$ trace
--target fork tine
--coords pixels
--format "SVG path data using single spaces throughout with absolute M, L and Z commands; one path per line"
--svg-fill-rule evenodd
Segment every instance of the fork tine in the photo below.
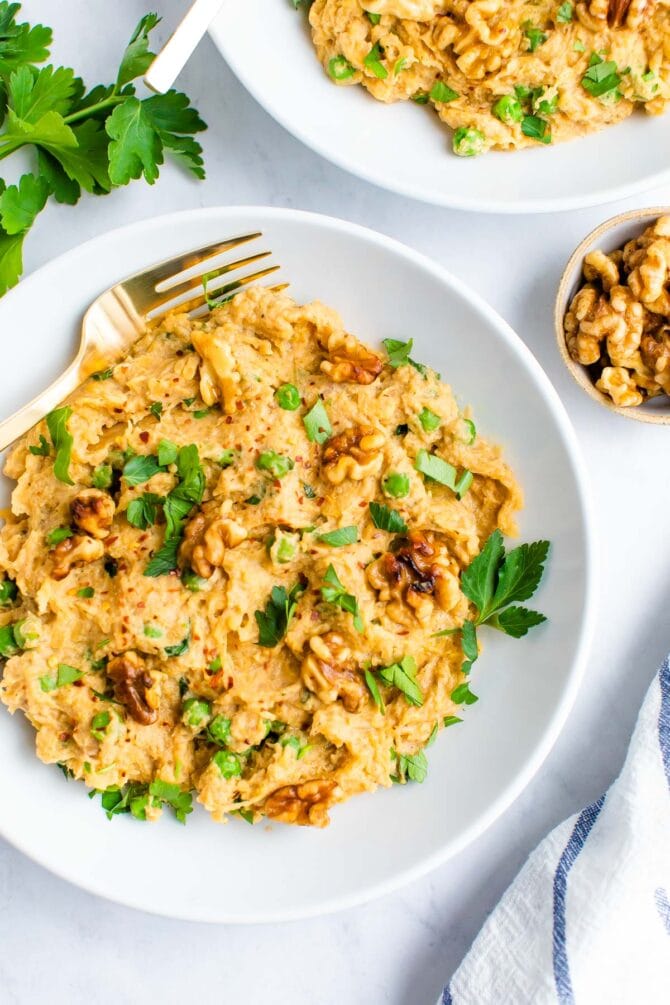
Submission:
M 211 271 L 204 270 L 202 274 L 196 275 L 170 286 L 169 290 L 170 296 L 156 305 L 155 309 L 160 310 L 164 303 L 172 302 L 175 298 L 191 293 L 200 292 L 206 276 L 208 287 L 212 288 L 213 281 L 221 276 L 244 267 L 271 255 L 272 251 L 264 251 L 223 265 Z M 191 288 L 179 292 L 182 286 Z M 194 281 L 198 281 L 198 285 L 190 286 Z M 204 265 L 204 261 L 199 264 Z
M 148 270 L 136 274 L 123 282 L 127 283 L 139 277 L 145 285 L 153 287 L 157 292 L 163 292 L 175 285 L 180 285 L 184 281 L 178 279 L 179 275 L 189 269 L 202 264 L 207 260 L 263 236 L 260 231 L 235 238 L 216 242 L 174 257 L 167 259 Z
M 166 313 L 171 309 L 177 309 L 181 312 L 190 313 L 208 302 L 204 290 L 195 297 L 176 303 L 171 300 L 165 301 L 153 310 L 149 316 L 152 322 Z M 281 265 L 273 265 L 226 284 L 215 291 L 215 299 L 223 301 L 227 295 L 234 292 L 279 270 Z M 196 292 L 196 286 L 192 292 Z

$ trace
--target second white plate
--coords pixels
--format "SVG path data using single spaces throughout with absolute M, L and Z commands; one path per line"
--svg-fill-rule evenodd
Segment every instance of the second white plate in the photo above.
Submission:
M 513 153 L 493 152 L 478 158 L 458 158 L 450 152 L 450 132 L 429 109 L 408 102 L 388 106 L 376 101 L 360 87 L 337 87 L 325 76 L 310 40 L 306 17 L 288 0 L 256 0 L 252 3 L 227 3 L 211 27 L 211 36 L 232 70 L 259 103 L 298 139 L 335 164 L 375 184 L 430 203 L 468 210 L 511 213 L 568 210 L 620 199 L 670 180 L 670 123 L 668 116 L 655 118 L 641 112 L 612 128 L 572 142 Z

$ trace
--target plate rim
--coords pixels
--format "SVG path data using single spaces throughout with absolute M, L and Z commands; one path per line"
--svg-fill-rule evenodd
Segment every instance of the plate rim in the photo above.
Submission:
M 172 226 L 177 234 L 183 220 L 208 221 L 215 215 L 225 222 L 250 214 L 332 229 L 381 246 L 431 274 L 438 281 L 464 299 L 517 354 L 526 365 L 555 422 L 575 476 L 576 500 L 584 536 L 584 607 L 572 667 L 564 690 L 542 739 L 519 772 L 490 805 L 457 837 L 448 841 L 418 863 L 372 885 L 347 894 L 331 896 L 312 905 L 240 915 L 199 909 L 151 907 L 140 897 L 115 893 L 90 880 L 78 879 L 74 870 L 30 849 L 11 829 L 11 813 L 0 819 L 0 837 L 49 872 L 96 896 L 149 914 L 202 923 L 251 925 L 296 921 L 331 914 L 360 905 L 389 894 L 433 871 L 481 836 L 513 804 L 539 771 L 558 739 L 576 699 L 584 675 L 595 626 L 597 572 L 594 509 L 589 478 L 577 435 L 555 387 L 529 348 L 503 317 L 478 293 L 431 258 L 393 238 L 365 226 L 327 215 L 288 208 L 249 205 L 200 208 L 152 216 L 99 234 L 51 260 L 21 281 L 23 289 L 37 287 L 52 272 L 110 240 L 140 238 L 145 230 Z M 0 303 L 0 319 L 14 292 L 10 290 Z
M 288 115 L 283 115 L 279 109 L 270 109 L 263 99 L 261 88 L 254 85 L 253 78 L 246 74 L 242 65 L 226 47 L 225 34 L 218 29 L 216 22 L 225 15 L 223 11 L 210 25 L 208 31 L 216 50 L 239 82 L 263 110 L 291 135 L 326 161 L 380 189 L 410 198 L 425 204 L 456 210 L 506 215 L 565 212 L 599 206 L 623 200 L 670 182 L 670 166 L 655 173 L 619 186 L 591 194 L 539 199 L 522 199 L 513 203 L 490 199 L 484 200 L 448 194 L 429 193 L 400 182 L 382 181 L 362 166 L 352 162 L 349 158 L 329 149 L 307 131 L 290 122 Z

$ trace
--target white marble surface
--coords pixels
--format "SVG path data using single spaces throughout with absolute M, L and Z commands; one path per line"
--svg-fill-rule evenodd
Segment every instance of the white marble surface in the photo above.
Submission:
M 104 902 L 59 881 L 0 840 L 0 1000 L 4 1003 L 133 1003 L 141 1001 L 184 1002 L 194 994 L 211 1000 L 300 1005 L 424 1005 L 434 1002 L 443 983 L 457 965 L 487 915 L 532 848 L 553 825 L 602 792 L 619 770 L 642 696 L 670 641 L 667 599 L 669 587 L 670 521 L 667 431 L 615 418 L 586 399 L 563 370 L 553 340 L 550 311 L 561 266 L 584 232 L 625 207 L 670 204 L 670 190 L 652 192 L 629 203 L 543 218 L 478 216 L 439 210 L 384 193 L 330 166 L 283 131 L 246 95 L 206 39 L 180 81 L 211 126 L 204 139 L 209 179 L 199 185 L 169 167 L 153 189 L 138 183 L 105 199 L 84 199 L 76 209 L 50 207 L 28 243 L 26 265 L 30 271 L 86 238 L 123 223 L 181 208 L 222 204 L 264 204 L 298 207 L 341 216 L 383 231 L 431 255 L 483 294 L 519 332 L 548 372 L 573 417 L 593 481 L 602 572 L 597 637 L 581 695 L 564 732 L 539 775 L 513 807 L 473 846 L 426 878 L 385 899 L 339 915 L 296 924 L 255 928 L 211 927 L 159 919 Z M 77 67 L 93 82 L 114 74 L 116 55 L 137 18 L 147 9 L 144 0 L 25 0 L 25 15 L 55 25 L 55 59 Z M 166 33 L 186 4 L 175 0 L 159 0 Z M 189 864 L 176 862 L 172 883 Z

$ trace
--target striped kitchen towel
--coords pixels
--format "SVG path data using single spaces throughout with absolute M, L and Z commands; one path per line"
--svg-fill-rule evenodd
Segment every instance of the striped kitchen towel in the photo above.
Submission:
M 623 770 L 608 792 L 581 812 L 560 825 L 540 844 L 487 920 L 465 958 L 442 994 L 442 1005 L 634 1005 L 670 1005 L 670 661 L 668 657 L 652 683 L 639 716 Z

